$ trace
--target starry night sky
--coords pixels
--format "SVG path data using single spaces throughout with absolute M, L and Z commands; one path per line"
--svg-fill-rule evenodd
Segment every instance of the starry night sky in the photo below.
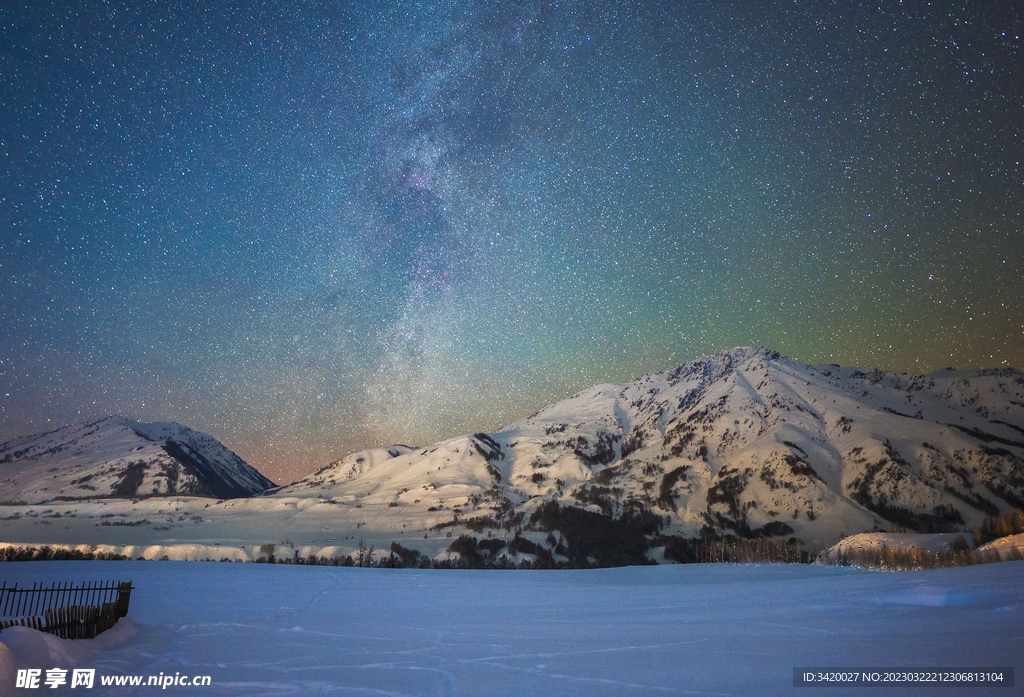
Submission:
M 355 450 L 386 443 L 426 444 L 472 431 L 493 430 L 592 384 L 627 380 L 739 345 L 767 346 L 802 361 L 927 372 L 947 367 L 1024 367 L 1024 229 L 1024 88 L 1020 9 L 1010 2 L 681 2 L 194 2 L 83 2 L 3 3 L 0 17 L 0 441 L 110 414 L 182 423 L 215 436 L 275 481 L 288 482 Z

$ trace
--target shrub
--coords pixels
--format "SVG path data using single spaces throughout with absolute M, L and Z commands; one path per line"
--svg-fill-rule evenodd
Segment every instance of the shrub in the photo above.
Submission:
M 392 542 L 391 547 L 392 557 L 396 556 L 401 561 L 400 566 L 408 568 L 413 568 L 419 565 L 421 554 L 419 551 L 406 548 L 397 542 Z
M 448 548 L 450 552 L 459 553 L 461 562 L 462 560 L 468 568 L 484 568 L 484 559 L 477 549 L 477 538 L 465 535 L 461 535 L 454 540 Z

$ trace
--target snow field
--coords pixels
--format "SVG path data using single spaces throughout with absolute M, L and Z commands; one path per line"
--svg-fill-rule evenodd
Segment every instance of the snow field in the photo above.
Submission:
M 1024 561 L 924 572 L 886 573 L 818 566 L 694 565 L 549 572 L 434 571 L 167 562 L 45 562 L 0 564 L 0 577 L 23 584 L 56 580 L 131 579 L 134 584 L 129 618 L 96 640 L 67 642 L 21 628 L 0 632 L 0 694 L 28 694 L 10 687 L 16 668 L 96 668 L 98 674 L 211 675 L 213 686 L 201 689 L 205 695 L 573 695 L 602 696 L 643 695 L 758 695 L 907 694 L 907 689 L 793 688 L 794 667 L 1012 667 L 1024 652 Z M 1013 687 L 916 689 L 920 695 L 1012 695 Z M 111 695 L 153 694 L 154 688 L 108 688 Z M 194 688 L 170 687 L 169 692 L 184 693 Z

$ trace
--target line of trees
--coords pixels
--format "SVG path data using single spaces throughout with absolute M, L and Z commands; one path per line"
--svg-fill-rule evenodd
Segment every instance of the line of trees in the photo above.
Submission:
M 449 550 L 458 556 L 445 560 L 435 560 L 393 541 L 389 554 L 381 555 L 361 540 L 354 554 L 338 557 L 300 556 L 296 550 L 289 556 L 275 556 L 275 545 L 262 545 L 257 563 L 393 568 L 445 569 L 462 568 L 489 569 L 574 569 L 657 563 L 645 556 L 649 547 L 664 546 L 664 560 L 682 563 L 810 563 L 816 561 L 820 549 L 806 549 L 799 538 L 774 538 L 710 537 L 690 538 L 656 535 L 661 519 L 629 511 L 616 519 L 551 502 L 537 509 L 529 522 L 549 534 L 549 545 L 539 544 L 517 534 L 511 542 L 463 535 L 452 541 Z M 892 570 L 928 569 L 1020 560 L 1024 557 L 1018 547 L 1012 545 L 1001 553 L 994 550 L 978 552 L 961 535 L 948 551 L 881 547 L 842 552 L 829 564 Z M 48 546 L 0 547 L 0 561 L 129 560 L 125 555 Z M 1018 509 L 1011 514 L 990 518 L 971 532 L 976 547 L 1004 536 L 1024 533 L 1024 512 Z M 521 553 L 533 557 L 514 561 Z M 555 555 L 566 557 L 569 561 L 556 560 Z
M 86 551 L 43 545 L 45 546 L 9 547 L 0 548 L 0 562 L 31 561 L 85 561 L 89 560 L 122 561 L 128 560 L 128 556 L 104 552 Z
M 749 539 L 729 536 L 720 539 L 669 537 L 659 539 L 665 546 L 664 559 L 684 563 L 810 563 L 816 560 L 818 550 L 805 548 L 800 538 L 780 538 L 770 539 L 765 537 Z

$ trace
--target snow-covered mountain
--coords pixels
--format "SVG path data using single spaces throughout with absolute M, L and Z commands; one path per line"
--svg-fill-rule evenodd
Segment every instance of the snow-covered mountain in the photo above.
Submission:
M 942 371 L 926 376 L 803 364 L 763 349 L 737 348 L 623 385 L 598 385 L 544 409 L 495 433 L 467 435 L 418 449 L 401 446 L 353 454 L 271 494 L 276 497 L 320 497 L 337 505 L 338 515 L 356 517 L 369 528 L 400 524 L 423 529 L 471 529 L 506 537 L 519 527 L 556 531 L 575 524 L 565 519 L 569 508 L 597 514 L 624 529 L 665 536 L 738 535 L 797 536 L 830 544 L 843 535 L 897 527 L 926 532 L 963 530 L 989 517 L 1024 506 L 1024 374 L 1016 370 Z
M 430 558 L 492 554 L 610 565 L 693 558 L 693 538 L 731 535 L 803 540 L 806 548 L 822 550 L 846 536 L 872 531 L 961 532 L 1024 505 L 1024 374 L 1016 370 L 942 371 L 926 376 L 803 364 L 764 350 L 740 347 L 622 385 L 597 385 L 493 433 L 468 434 L 421 448 L 397 445 L 354 453 L 291 485 L 276 487 L 211 438 L 177 425 L 143 424 L 118 417 L 0 444 L 0 530 L 6 543 L 112 545 L 131 557 L 169 554 L 175 558 L 256 558 L 277 545 L 277 556 L 342 556 L 357 553 L 361 542 L 385 551 L 394 543 Z M 193 496 L 243 497 L 218 502 Z
M 152 496 L 185 495 L 221 498 L 245 497 L 272 487 L 273 483 L 212 437 L 174 423 L 143 423 L 119 416 L 112 416 L 97 421 L 69 426 L 51 432 L 19 438 L 0 445 L 0 490 L 3 503 L 36 503 L 110 497 L 126 498 Z

